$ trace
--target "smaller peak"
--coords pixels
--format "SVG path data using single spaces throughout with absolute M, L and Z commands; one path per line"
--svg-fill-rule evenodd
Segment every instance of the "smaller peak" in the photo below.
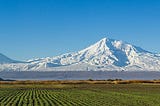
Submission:
M 0 53 L 0 56 L 5 57 L 6 57 L 4 54 Z

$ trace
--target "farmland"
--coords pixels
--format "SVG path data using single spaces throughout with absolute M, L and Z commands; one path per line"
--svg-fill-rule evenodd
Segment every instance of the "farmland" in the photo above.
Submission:
M 81 83 L 77 84 L 71 83 L 68 84 L 64 83 L 54 83 L 50 84 L 46 83 L 45 84 L 37 83 L 29 83 L 25 84 L 15 83 L 1 83 L 0 86 L 0 106 L 160 106 L 160 84 L 144 83 L 122 84 L 100 84 L 102 83 L 97 84 L 97 83 L 93 84 Z

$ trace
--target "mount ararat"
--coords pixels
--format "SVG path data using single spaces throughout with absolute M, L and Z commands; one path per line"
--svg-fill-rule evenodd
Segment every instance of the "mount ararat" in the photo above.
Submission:
M 121 40 L 117 40 L 105 38 L 102 39 L 96 43 L 90 46 L 89 47 L 77 52 L 64 54 L 59 56 L 42 58 L 35 59 L 31 59 L 25 62 L 16 61 L 9 58 L 2 54 L 0 54 L 0 71 L 160 71 L 160 54 L 153 53 L 145 50 L 141 48 L 122 41 Z

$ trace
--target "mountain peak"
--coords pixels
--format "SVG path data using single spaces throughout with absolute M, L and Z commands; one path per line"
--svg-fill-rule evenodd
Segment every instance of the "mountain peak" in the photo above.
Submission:
M 117 40 L 108 38 L 104 38 L 100 40 L 94 44 L 87 48 L 93 48 L 91 49 L 95 48 L 93 49 L 97 48 L 99 51 L 99 49 L 103 50 L 101 49 L 106 50 L 107 48 L 107 50 L 111 49 L 110 50 L 114 48 L 115 49 L 126 49 L 124 48 L 129 47 L 133 46 L 129 44 L 120 40 Z
M 107 39 L 106 37 L 102 39 L 95 44 L 100 45 L 102 45 L 100 46 L 106 47 L 110 49 L 112 49 L 112 48 L 125 51 L 126 50 L 133 49 L 137 52 L 141 52 L 150 53 L 152 52 L 149 52 L 139 47 L 138 47 L 126 42 L 124 42 L 121 40 L 112 39 L 108 38 Z
M 118 40 L 105 37 L 105 38 L 102 39 L 97 42 L 97 43 L 104 44 L 108 44 L 106 43 L 111 42 L 118 45 L 124 44 L 128 44 L 128 43 L 121 41 L 123 40 Z
M 104 38 L 102 39 L 96 43 L 83 50 L 79 52 L 81 56 L 81 61 L 86 59 L 89 60 L 90 60 L 91 64 L 96 65 L 96 64 L 101 65 L 111 65 L 111 64 L 119 67 L 123 67 L 128 65 L 130 64 L 134 64 L 140 62 L 138 61 L 140 60 L 136 59 L 139 54 L 144 53 L 149 53 L 144 50 L 140 48 L 125 42 L 121 41 L 122 40 L 117 40 L 108 38 Z M 83 59 L 82 57 L 83 55 Z
M 106 44 L 106 43 L 111 41 L 115 41 L 115 39 L 111 39 L 106 37 L 102 39 L 97 42 L 97 43 Z
M 107 40 L 106 36 L 105 38 L 102 39 L 98 42 L 106 42 Z

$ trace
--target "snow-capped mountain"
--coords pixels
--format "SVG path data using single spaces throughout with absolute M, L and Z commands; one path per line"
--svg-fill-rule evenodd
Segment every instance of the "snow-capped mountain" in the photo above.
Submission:
M 9 69 L 13 70 L 28 71 L 26 70 L 35 71 L 85 71 L 100 71 L 98 70 L 105 71 L 113 71 L 111 70 L 124 71 L 160 71 L 160 55 L 152 53 L 130 44 L 119 40 L 116 40 L 104 38 L 103 39 L 94 44 L 87 48 L 77 52 L 73 53 L 69 53 L 54 57 L 41 58 L 37 59 L 27 60 L 28 63 L 10 64 L 4 64 L 0 66 L 0 70 Z

